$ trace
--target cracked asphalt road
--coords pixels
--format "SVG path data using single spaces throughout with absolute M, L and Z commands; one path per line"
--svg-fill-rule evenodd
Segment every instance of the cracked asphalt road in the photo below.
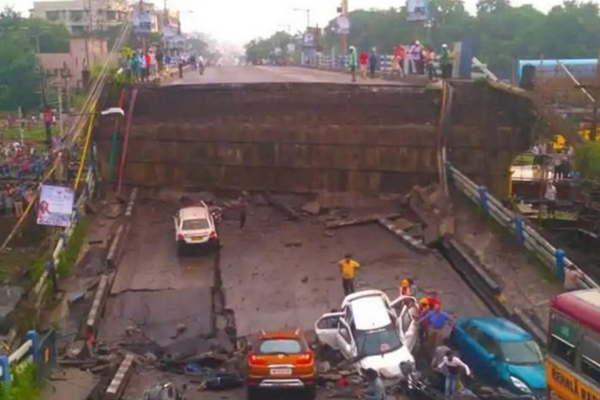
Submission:
M 161 347 L 171 351 L 179 351 L 190 348 L 198 338 L 205 337 L 211 334 L 213 329 L 212 314 L 212 289 L 214 278 L 214 255 L 209 253 L 186 257 L 178 257 L 174 240 L 172 218 L 179 204 L 150 199 L 142 196 L 137 204 L 129 232 L 125 239 L 123 253 L 107 305 L 104 318 L 100 327 L 99 338 L 106 342 L 121 341 L 126 335 L 126 329 L 133 324 L 143 332 L 145 336 Z M 187 330 L 175 338 L 177 324 L 184 324 Z

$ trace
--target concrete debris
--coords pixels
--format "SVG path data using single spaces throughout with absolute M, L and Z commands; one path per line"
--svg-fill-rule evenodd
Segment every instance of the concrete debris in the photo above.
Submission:
M 158 358 L 154 353 L 150 352 L 146 352 L 144 355 L 144 361 L 151 364 L 157 362 Z
M 65 354 L 65 356 L 69 359 L 77 359 L 83 356 L 85 352 L 84 351 L 86 348 L 86 342 L 83 340 L 77 340 L 68 344 Z
M 268 193 L 264 193 L 264 197 L 271 206 L 280 211 L 284 214 L 291 220 L 300 220 L 300 215 L 294 208 L 280 200 L 273 197 Z
M 319 202 L 317 201 L 311 201 L 313 202 L 309 202 L 302 206 L 302 210 L 307 213 L 311 215 L 316 215 L 320 214 L 321 210 L 321 206 Z
M 439 185 L 436 184 L 426 187 L 415 186 L 409 194 L 409 205 L 411 209 L 421 220 L 424 224 L 424 242 L 428 245 L 435 243 L 441 238 L 449 236 L 453 234 L 455 230 L 455 220 L 453 216 L 451 201 L 444 193 L 442 188 Z
M 303 245 L 303 243 L 298 241 L 292 241 L 294 242 L 289 242 L 285 244 L 285 247 L 302 247 Z
M 317 362 L 317 370 L 319 374 L 324 374 L 330 371 L 331 369 L 331 364 L 327 361 Z
M 84 299 L 85 297 L 85 293 L 83 292 L 75 292 L 69 294 L 69 298 L 68 300 L 70 304 L 76 303 Z
M 326 229 L 336 229 L 349 226 L 369 223 L 376 222 L 381 219 L 394 219 L 399 217 L 403 214 L 395 213 L 389 214 L 372 214 L 364 216 L 356 217 L 349 217 L 337 219 L 326 223 Z
M 325 230 L 324 233 L 324 235 L 331 238 L 335 236 L 335 233 L 329 230 Z

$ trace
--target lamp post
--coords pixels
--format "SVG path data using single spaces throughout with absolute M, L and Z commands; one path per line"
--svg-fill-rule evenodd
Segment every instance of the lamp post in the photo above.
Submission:
M 306 13 L 307 23 L 306 22 L 307 30 L 310 26 L 310 9 L 306 8 L 294 8 L 293 11 L 300 12 L 304 12 Z

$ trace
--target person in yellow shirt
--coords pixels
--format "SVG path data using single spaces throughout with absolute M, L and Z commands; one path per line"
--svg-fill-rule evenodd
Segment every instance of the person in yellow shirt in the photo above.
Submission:
M 354 293 L 354 279 L 356 274 L 356 270 L 361 267 L 357 261 L 353 260 L 351 255 L 347 254 L 343 259 L 338 262 L 338 263 L 342 277 L 343 289 L 346 296 L 350 294 Z

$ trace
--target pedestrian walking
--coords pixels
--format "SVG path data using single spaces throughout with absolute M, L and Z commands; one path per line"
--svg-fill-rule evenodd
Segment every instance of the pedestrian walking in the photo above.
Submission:
M 368 369 L 363 373 L 367 381 L 367 386 L 365 389 L 363 398 L 366 400 L 385 400 L 385 388 L 383 383 L 377 372 L 373 369 Z
M 547 209 L 547 216 L 553 218 L 554 220 L 556 212 L 557 194 L 557 190 L 555 185 L 553 181 L 549 181 L 546 186 L 546 188 L 544 196 Z
M 435 348 L 432 358 L 431 365 L 430 365 L 435 374 L 435 379 L 434 386 L 436 387 L 443 393 L 445 389 L 445 376 L 447 372 L 445 368 L 440 369 L 439 366 L 443 361 L 445 356 L 451 351 L 447 344 L 448 340 L 445 340 L 443 344 Z
M 357 59 L 357 51 L 355 47 L 350 45 L 349 49 L 348 58 L 348 65 L 350 69 L 353 83 L 356 82 L 356 72 L 358 60 Z
M 350 294 L 354 293 L 354 281 L 356 274 L 356 269 L 360 268 L 360 264 L 356 260 L 352 259 L 352 254 L 348 254 L 342 259 L 338 263 L 342 277 L 343 289 L 346 296 Z
M 369 53 L 366 51 L 362 51 L 359 56 L 360 73 L 361 77 L 361 78 L 365 79 L 367 78 L 369 59 Z
M 438 77 L 436 69 L 435 63 L 437 59 L 437 55 L 433 49 L 429 47 L 427 47 L 424 52 L 424 56 L 425 60 L 426 68 L 429 80 L 432 81 Z
M 453 70 L 452 61 L 452 56 L 449 49 L 447 44 L 443 44 L 440 55 L 439 60 L 442 73 L 442 79 L 448 79 L 452 77 L 452 68 Z
M 406 51 L 403 45 L 399 45 L 395 46 L 394 51 L 393 70 L 398 74 L 399 78 L 403 78 L 406 76 L 405 69 L 405 63 Z
M 418 74 L 418 62 L 421 55 L 420 42 L 417 40 L 410 45 L 408 53 L 408 74 Z
M 444 394 L 446 399 L 450 399 L 454 396 L 460 375 L 464 372 L 468 376 L 472 375 L 469 367 L 451 351 L 448 351 L 441 362 L 438 366 L 438 370 L 444 370 L 445 374 L 445 387 Z
M 379 60 L 379 58 L 375 47 L 373 47 L 369 55 L 369 75 L 371 79 L 375 79 L 375 74 L 378 68 Z

